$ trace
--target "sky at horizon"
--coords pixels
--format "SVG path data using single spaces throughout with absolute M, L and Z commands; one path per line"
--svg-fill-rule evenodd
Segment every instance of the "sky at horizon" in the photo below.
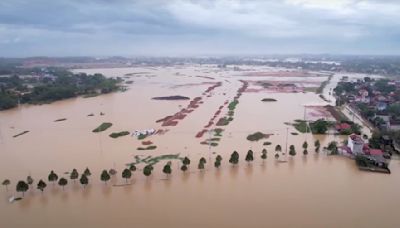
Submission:
M 392 0 L 198 0 L 112 0 L 0 0 L 0 56 L 7 57 L 48 56 L 84 56 L 95 55 L 108 56 L 112 55 L 139 56 L 237 55 L 299 54 L 303 53 L 314 54 L 324 53 L 335 54 L 371 54 L 396 55 L 400 53 L 400 1 Z

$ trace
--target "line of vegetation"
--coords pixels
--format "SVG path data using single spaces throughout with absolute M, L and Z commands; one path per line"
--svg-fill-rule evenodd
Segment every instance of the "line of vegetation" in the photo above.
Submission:
M 138 147 L 137 150 L 154 150 L 158 147 L 154 145 L 150 145 L 146 147 Z
M 13 136 L 15 138 L 23 135 L 30 132 L 31 131 L 24 131 L 20 133 Z
M 277 100 L 273 98 L 264 98 L 260 101 L 267 102 L 276 102 Z
M 67 120 L 66 118 L 60 118 L 62 119 L 58 119 L 53 122 L 59 122 Z
M 112 126 L 112 123 L 106 122 L 103 123 L 95 129 L 91 132 L 97 133 L 100 132 L 101 132 L 106 130 Z
M 131 133 L 128 131 L 122 131 L 120 132 L 115 132 L 110 134 L 109 136 L 112 138 L 116 138 L 128 135 Z

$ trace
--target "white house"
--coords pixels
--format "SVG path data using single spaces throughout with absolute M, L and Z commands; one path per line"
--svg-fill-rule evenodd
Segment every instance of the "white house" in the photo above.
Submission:
M 350 135 L 348 139 L 348 143 L 347 145 L 350 149 L 353 155 L 362 154 L 363 152 L 364 141 L 363 140 L 360 135 L 353 134 L 351 135 Z

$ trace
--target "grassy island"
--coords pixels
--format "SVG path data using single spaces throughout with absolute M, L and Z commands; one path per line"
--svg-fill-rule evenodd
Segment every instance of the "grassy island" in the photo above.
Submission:
M 109 136 L 112 138 L 116 138 L 128 135 L 131 133 L 127 131 L 122 131 L 120 132 L 115 132 L 110 134 Z
M 105 122 L 103 123 L 95 129 L 91 132 L 97 133 L 100 132 L 101 132 L 106 130 L 112 126 L 112 123 Z

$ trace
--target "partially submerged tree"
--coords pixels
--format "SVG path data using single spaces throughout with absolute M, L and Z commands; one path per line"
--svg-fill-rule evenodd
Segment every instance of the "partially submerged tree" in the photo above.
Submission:
M 27 182 L 26 183 L 31 186 L 32 185 L 34 181 L 32 177 L 30 176 L 31 175 L 27 176 Z
M 338 154 L 338 150 L 337 143 L 336 141 L 333 141 L 329 143 L 327 149 L 328 150 L 329 150 L 331 155 L 335 155 Z
M 125 178 L 126 182 L 127 183 L 128 183 L 128 179 L 130 179 L 132 175 L 132 171 L 131 170 L 126 168 L 126 169 L 123 170 L 122 174 L 122 178 Z
M 204 163 L 205 165 L 206 163 L 206 159 L 203 157 L 201 157 L 200 162 Z
M 47 185 L 42 179 L 40 179 L 37 185 L 37 189 L 39 189 L 43 194 L 44 189 L 48 186 Z
M 296 151 L 294 145 L 290 145 L 289 150 L 289 155 L 294 156 L 296 155 Z
M 185 156 L 182 162 L 183 162 L 183 164 L 187 166 L 190 165 L 190 159 L 189 158 Z
M 249 162 L 253 161 L 254 160 L 253 151 L 251 150 L 249 150 L 245 158 L 246 161 Z
M 24 193 L 29 189 L 29 185 L 23 181 L 19 181 L 16 186 L 16 191 L 18 192 L 22 192 L 22 196 L 24 196 Z
M 306 149 L 304 149 L 303 152 L 304 155 L 308 155 L 308 150 Z
M 314 142 L 315 151 L 317 154 L 320 150 L 320 142 L 321 141 L 317 140 Z
M 7 192 L 8 190 L 8 185 L 12 184 L 10 183 L 12 182 L 8 179 L 5 179 L 2 183 L 3 187 L 4 185 L 6 189 Z
M 181 167 L 181 169 L 184 173 L 185 172 L 189 169 L 188 168 L 187 166 L 183 164 Z
M 307 140 L 306 142 L 305 140 L 302 146 L 304 150 L 307 150 L 308 146 Z
M 267 158 L 267 150 L 264 148 L 262 151 L 261 159 L 262 157 L 263 160 L 263 164 L 264 162 Z
M 168 162 L 167 163 L 163 168 L 163 174 L 164 172 L 167 176 L 167 177 L 171 174 L 172 170 L 171 168 L 171 164 L 172 163 Z
M 199 161 L 198 168 L 200 171 L 204 170 L 205 166 L 204 167 L 205 162 L 201 159 Z
M 64 192 L 64 187 L 68 184 L 68 180 L 65 178 L 60 178 L 58 182 L 58 183 L 62 188 Z
M 52 181 L 54 186 L 54 184 L 58 179 L 58 175 L 52 170 L 49 175 L 48 178 L 48 179 L 51 183 Z
M 101 181 L 104 181 L 105 185 L 107 185 L 107 181 L 109 181 L 111 177 L 109 173 L 108 174 L 107 170 L 103 170 L 100 176 Z
M 82 174 L 80 179 L 79 179 L 81 186 L 82 184 L 84 188 L 88 185 L 89 181 L 88 177 L 84 174 Z
M 230 160 L 229 158 L 229 163 L 233 164 L 234 165 L 238 164 L 239 160 L 239 155 L 237 151 L 234 151 L 231 155 Z
M 117 174 L 117 171 L 114 169 L 110 169 L 109 172 L 109 174 L 113 176 Z
M 74 184 L 77 178 L 78 180 L 79 175 L 78 171 L 74 168 L 70 174 L 70 179 L 74 181 Z
M 135 172 L 137 170 L 137 166 L 136 168 L 135 164 L 131 164 L 129 167 L 129 170 L 133 172 Z
M 91 172 L 88 167 L 84 170 L 83 174 L 87 177 L 91 176 Z
M 281 152 L 282 150 L 281 146 L 278 144 L 277 146 L 276 144 L 275 151 L 277 152 Z
M 222 156 L 221 155 L 217 155 L 216 157 L 216 161 L 217 160 L 221 162 L 222 160 Z
M 146 165 L 143 170 L 143 174 L 147 177 L 151 175 L 153 168 L 153 166 L 149 164 L 150 165 Z

